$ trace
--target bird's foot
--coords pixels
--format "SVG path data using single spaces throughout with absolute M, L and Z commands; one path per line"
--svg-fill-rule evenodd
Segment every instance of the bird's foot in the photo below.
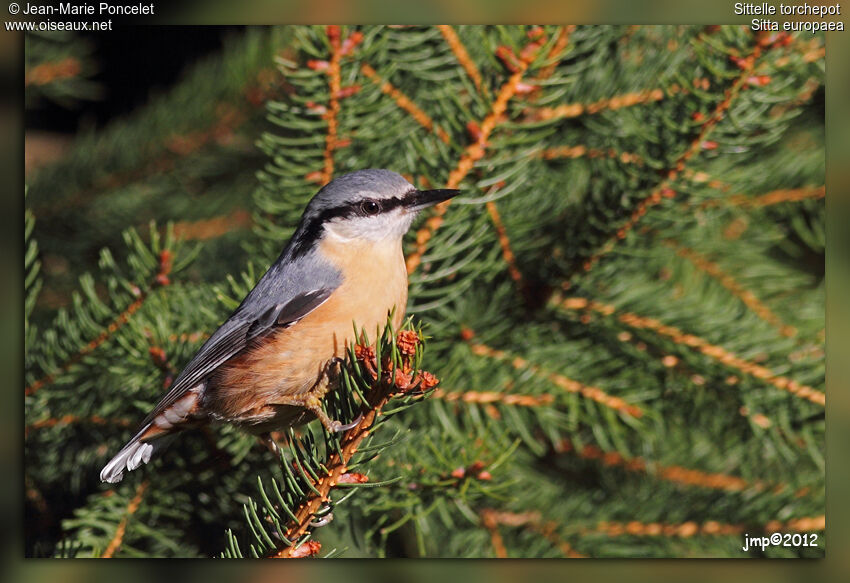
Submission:
M 269 449 L 269 451 L 279 458 L 281 454 L 279 446 L 272 436 L 270 432 L 266 432 L 258 436 L 260 443 Z

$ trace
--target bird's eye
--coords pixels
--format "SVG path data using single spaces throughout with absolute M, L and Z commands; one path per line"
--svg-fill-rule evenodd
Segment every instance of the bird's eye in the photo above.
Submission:
M 371 200 L 367 200 L 362 202 L 360 206 L 361 210 L 364 214 L 369 216 L 378 214 L 380 211 L 380 205 L 376 202 Z

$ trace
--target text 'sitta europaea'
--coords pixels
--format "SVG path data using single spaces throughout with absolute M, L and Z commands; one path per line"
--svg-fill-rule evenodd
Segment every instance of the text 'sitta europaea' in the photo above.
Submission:
M 319 418 L 328 430 L 337 431 L 346 428 L 323 412 L 320 400 L 329 389 L 329 368 L 336 359 L 344 357 L 346 346 L 355 340 L 352 322 L 369 331 L 384 327 L 390 312 L 397 328 L 404 317 L 408 285 L 401 241 L 419 211 L 457 195 L 458 190 L 418 190 L 399 175 L 388 170 L 370 169 L 341 176 L 323 187 L 309 203 L 295 233 L 279 257 L 229 318 L 214 332 L 175 380 L 170 390 L 145 419 L 137 433 L 100 472 L 101 480 L 113 483 L 151 459 L 152 454 L 182 430 L 211 422 L 227 422 L 259 435 L 305 420 L 306 411 Z

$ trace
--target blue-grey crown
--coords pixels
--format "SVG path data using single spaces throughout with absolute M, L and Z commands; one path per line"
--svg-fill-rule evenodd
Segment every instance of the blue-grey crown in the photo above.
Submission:
M 319 214 L 324 210 L 366 198 L 382 199 L 400 197 L 415 188 L 400 175 L 392 171 L 384 169 L 365 169 L 340 176 L 336 178 L 322 188 L 314 197 L 308 205 L 306 213 L 313 214 Z

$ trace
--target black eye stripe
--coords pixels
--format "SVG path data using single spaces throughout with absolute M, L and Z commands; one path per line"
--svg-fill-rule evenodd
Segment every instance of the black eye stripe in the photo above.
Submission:
M 363 200 L 349 202 L 335 207 L 325 209 L 317 215 L 302 218 L 303 222 L 299 227 L 300 234 L 297 239 L 292 242 L 291 257 L 295 258 L 304 254 L 310 249 L 309 244 L 318 239 L 325 224 L 336 219 L 344 219 L 359 216 L 367 217 L 385 214 L 405 205 L 405 199 L 397 197 L 378 199 L 368 199 L 379 204 L 380 208 L 379 212 L 373 215 L 366 214 L 361 208 Z
M 320 216 L 320 220 L 327 221 L 339 218 L 350 218 L 356 216 L 362 216 L 367 217 L 390 212 L 404 205 L 404 200 L 396 197 L 381 199 L 370 199 L 348 202 L 336 207 L 323 211 Z M 370 212 L 366 207 L 369 203 L 374 203 L 377 207 L 377 212 Z

